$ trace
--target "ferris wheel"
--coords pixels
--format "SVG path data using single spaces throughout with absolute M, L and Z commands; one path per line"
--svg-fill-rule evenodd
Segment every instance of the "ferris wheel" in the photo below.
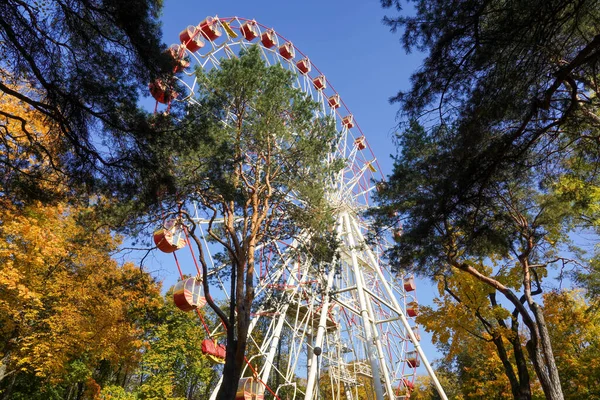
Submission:
M 255 21 L 238 17 L 208 17 L 196 26 L 189 26 L 181 31 L 178 43 L 168 49 L 177 62 L 177 78 L 188 94 L 177 98 L 166 83 L 157 80 L 150 85 L 151 96 L 168 108 L 173 101 L 194 102 L 199 85 L 193 68 L 208 70 L 219 68 L 222 60 L 238 56 L 240 50 L 258 44 L 263 60 L 269 65 L 279 64 L 295 73 L 295 85 L 320 105 L 317 117 L 327 116 L 334 119 L 339 133 L 335 149 L 324 162 L 344 160 L 344 168 L 334 177 L 328 200 L 336 206 L 337 235 L 341 244 L 335 266 L 316 266 L 300 257 L 294 251 L 303 234 L 287 243 L 266 244 L 257 249 L 260 268 L 256 268 L 256 295 L 263 300 L 254 313 L 248 336 L 248 343 L 252 347 L 238 391 L 239 399 L 355 399 L 366 398 L 399 400 L 410 398 L 418 366 L 423 364 L 435 383 L 442 398 L 446 398 L 419 344 L 420 337 L 415 319 L 418 309 L 414 278 L 393 276 L 383 256 L 388 246 L 386 238 L 374 243 L 366 240 L 370 222 L 363 216 L 382 177 L 377 160 L 353 115 L 322 72 L 293 44 L 274 30 Z M 175 304 L 183 310 L 192 310 L 204 306 L 199 273 L 182 270 L 178 261 L 179 273 L 196 276 L 181 280 L 175 288 Z M 180 255 L 190 242 L 176 220 L 170 220 L 154 233 L 154 240 L 161 251 Z M 208 329 L 202 351 L 216 362 L 222 362 L 225 350 L 216 333 Z M 218 283 L 214 289 L 227 297 L 226 283 L 218 279 L 219 266 L 215 261 L 209 270 Z M 401 233 L 401 226 L 389 227 L 388 240 Z M 200 215 L 193 215 L 199 227 L 205 222 Z M 210 255 L 211 247 L 204 241 L 206 253 Z M 215 398 L 218 387 L 211 398 Z

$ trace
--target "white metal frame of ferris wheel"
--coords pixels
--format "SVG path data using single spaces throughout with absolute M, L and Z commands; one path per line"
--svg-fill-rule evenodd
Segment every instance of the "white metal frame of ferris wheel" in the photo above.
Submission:
M 287 385 L 296 385 L 300 363 L 306 362 L 306 390 L 297 388 L 297 395 L 293 398 L 315 399 L 318 388 L 319 371 L 325 363 L 329 372 L 335 371 L 340 388 L 338 394 L 347 400 L 357 399 L 351 389 L 358 384 L 357 374 L 370 375 L 376 399 L 399 400 L 395 390 L 403 378 L 402 371 L 396 367 L 402 364 L 405 354 L 405 345 L 384 340 L 388 329 L 403 328 L 401 334 L 413 343 L 429 373 L 436 379 L 398 299 L 401 288 L 394 288 L 394 283 L 382 268 L 377 257 L 366 243 L 357 219 L 350 211 L 339 211 L 337 231 L 342 243 L 337 264 L 328 268 L 312 265 L 309 259 L 302 263 L 291 257 L 282 257 L 280 266 L 257 290 L 263 289 L 273 282 L 279 282 L 285 271 L 290 272 L 282 288 L 283 297 L 272 309 L 263 308 L 255 316 L 250 327 L 249 340 L 253 340 L 252 331 L 262 318 L 268 318 L 270 322 L 262 343 L 255 343 L 260 351 L 253 357 L 262 359 L 262 367 L 257 373 L 260 380 L 268 385 L 274 368 L 278 345 L 285 327 L 293 335 L 288 353 L 288 364 L 285 371 L 276 371 Z M 344 349 L 352 348 L 354 358 L 353 371 L 349 371 L 350 365 L 344 357 Z M 342 323 L 341 314 L 350 314 L 357 317 L 356 325 Z M 318 358 L 312 350 L 318 346 L 325 352 Z M 377 312 L 375 305 L 387 309 L 387 316 Z M 318 281 L 317 290 L 312 283 Z M 211 398 L 215 398 L 217 389 Z
M 337 211 L 337 231 L 341 244 L 338 257 L 334 265 L 317 265 L 308 257 L 300 256 L 294 251 L 298 242 L 307 238 L 301 235 L 289 245 L 276 244 L 272 246 L 277 261 L 272 265 L 269 274 L 258 277 L 256 293 L 264 296 L 266 302 L 257 312 L 251 323 L 248 340 L 259 350 L 248 362 L 258 361 L 259 369 L 253 372 L 265 385 L 262 389 L 263 395 L 271 376 L 276 373 L 283 382 L 280 387 L 293 387 L 295 397 L 311 400 L 318 396 L 319 372 L 326 368 L 332 381 L 337 384 L 337 399 L 356 400 L 360 376 L 370 378 L 376 399 L 400 400 L 403 395 L 394 391 L 405 386 L 405 378 L 414 376 L 415 368 L 407 369 L 406 354 L 409 346 L 414 347 L 442 398 L 446 397 L 414 333 L 409 320 L 403 311 L 406 304 L 406 294 L 380 257 L 383 248 L 370 248 L 365 239 L 366 227 L 358 213 L 368 206 L 370 193 L 373 189 L 374 156 L 368 158 L 355 146 L 355 139 L 363 134 L 358 127 L 352 129 L 342 126 L 336 151 L 329 156 L 328 162 L 338 159 L 346 159 L 346 166 L 332 182 L 334 196 L 331 200 Z M 240 36 L 233 37 L 226 28 L 225 37 L 215 42 L 207 41 L 204 51 L 187 54 L 194 63 L 204 69 L 219 68 L 221 58 L 236 57 L 239 50 L 252 44 Z M 321 105 L 319 116 L 333 116 L 340 127 L 341 110 L 349 111 L 344 104 L 340 111 L 328 106 L 325 90 L 315 90 L 309 74 L 297 74 L 297 86 Z M 268 65 L 281 64 L 295 72 L 294 60 L 285 60 L 278 54 L 277 47 L 269 49 L 259 46 Z M 191 81 L 180 78 L 181 83 L 189 89 L 189 95 L 181 100 L 193 103 L 197 84 L 192 71 L 186 73 Z M 275 360 L 280 344 L 286 340 L 288 362 L 280 371 Z M 235 17 L 217 20 L 223 27 L 238 29 L 247 19 Z M 259 343 L 252 333 L 259 323 L 263 323 L 262 330 L 263 341 Z M 306 386 L 303 391 L 297 382 L 305 373 Z M 312 350 L 317 347 L 323 350 L 319 357 Z M 268 28 L 257 23 L 259 32 Z M 279 42 L 288 40 L 276 33 Z M 210 398 L 216 398 L 217 388 Z M 304 56 L 295 46 L 297 52 Z

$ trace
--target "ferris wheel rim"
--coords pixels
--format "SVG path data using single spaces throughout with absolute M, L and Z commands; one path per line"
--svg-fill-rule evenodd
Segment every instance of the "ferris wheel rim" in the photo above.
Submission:
M 210 16 L 196 25 L 189 26 L 200 30 L 203 22 L 210 18 L 212 23 L 218 24 L 222 27 L 227 26 L 224 34 L 212 40 L 202 34 L 198 37 L 204 38 L 207 46 L 211 46 L 214 51 L 219 51 L 226 47 L 225 44 L 235 44 L 246 46 L 249 44 L 256 44 L 264 49 L 272 52 L 283 64 L 283 60 L 293 65 L 293 69 L 301 75 L 309 76 L 313 79 L 311 72 L 314 71 L 318 72 L 318 76 L 323 77 L 326 83 L 326 88 L 317 91 L 325 92 L 325 90 L 333 96 L 338 96 L 340 103 L 340 107 L 335 109 L 336 121 L 342 121 L 346 117 L 351 117 L 352 126 L 348 128 L 348 132 L 353 139 L 364 138 L 364 144 L 369 153 L 366 157 L 362 155 L 364 168 L 375 169 L 370 180 L 379 181 L 385 181 L 381 166 L 369 142 L 360 125 L 346 103 L 327 77 L 307 55 L 291 41 L 274 29 L 253 19 L 237 16 L 221 17 L 216 16 Z M 290 44 L 296 52 L 309 61 L 312 68 L 305 74 L 300 71 L 296 65 L 295 61 L 300 58 L 294 55 L 291 60 L 283 58 L 278 51 L 273 51 L 269 48 L 261 44 L 261 35 L 250 40 L 246 40 L 243 35 L 233 37 L 229 34 L 228 30 L 234 31 L 229 25 L 233 21 L 239 22 L 241 26 L 233 28 L 240 30 L 243 23 L 251 22 L 264 31 L 261 32 L 270 31 L 280 40 L 276 41 L 277 48 L 283 44 Z M 189 95 L 181 99 L 173 99 L 166 103 L 168 108 L 171 101 L 188 101 L 193 95 L 193 89 Z M 186 49 L 189 54 L 198 57 L 195 53 L 202 53 L 198 50 L 192 51 Z M 366 205 L 370 208 L 371 201 L 367 200 Z M 342 114 L 341 110 L 346 110 L 346 115 Z M 360 148 L 361 153 L 366 149 Z M 362 194 L 367 192 L 366 187 Z M 332 96 L 325 96 L 326 99 Z M 258 42 L 253 40 L 258 38 Z M 326 109 L 323 113 L 327 114 Z M 358 197 L 359 193 L 354 195 Z M 200 57 L 207 57 L 203 55 Z

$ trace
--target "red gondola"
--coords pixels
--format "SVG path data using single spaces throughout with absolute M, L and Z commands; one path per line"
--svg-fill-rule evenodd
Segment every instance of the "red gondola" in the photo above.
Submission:
M 413 276 L 407 278 L 405 278 L 403 282 L 404 290 L 408 292 L 413 291 L 417 288 L 416 287 L 415 281 Z
M 342 118 L 342 124 L 345 128 L 350 129 L 354 127 L 354 122 L 352 113 Z
M 355 139 L 354 144 L 357 148 L 359 150 L 364 150 L 366 147 L 366 140 L 364 136 L 360 136 L 359 138 Z
M 251 41 L 258 37 L 259 33 L 257 26 L 255 21 L 248 21 L 242 25 L 240 29 L 240 30 L 242 34 L 246 40 Z
M 158 79 L 153 82 L 149 84 L 149 89 L 151 94 L 156 101 L 163 104 L 167 104 L 171 100 L 174 98 L 170 93 L 167 86 L 162 80 Z
M 202 278 L 192 277 L 180 281 L 175 285 L 173 295 L 174 302 L 177 307 L 183 311 L 189 311 L 203 307 L 206 303 L 206 299 L 203 294 Z
M 205 44 L 204 40 L 202 39 L 199 30 L 194 26 L 190 25 L 180 33 L 179 37 L 182 44 L 186 46 L 186 47 L 190 52 L 194 52 L 202 48 Z
M 406 352 L 406 361 L 408 365 L 412 368 L 415 368 L 420 366 L 420 360 L 416 351 Z
M 276 45 L 277 40 L 275 30 L 271 29 L 266 31 L 261 35 L 261 41 L 264 47 L 269 48 L 270 48 Z
M 318 76 L 312 80 L 314 86 L 317 90 L 321 90 L 325 89 L 326 85 L 326 80 L 324 75 L 320 75 Z
M 158 249 L 166 253 L 171 253 L 186 246 L 186 242 L 183 236 L 183 231 L 176 220 L 167 220 L 162 227 L 153 232 L 153 236 L 154 242 Z M 156 100 L 162 103 L 166 103 L 164 98 L 157 98 L 153 92 L 152 85 L 150 90 Z M 164 97 L 165 95 L 165 91 L 164 86 L 160 88 Z
M 339 108 L 340 106 L 340 98 L 339 94 L 336 94 L 328 98 L 328 102 L 329 106 L 335 109 Z
M 416 317 L 418 314 L 418 303 L 414 301 L 407 304 L 406 312 L 409 317 Z
M 179 72 L 183 70 L 188 67 L 189 67 L 190 63 L 189 59 L 185 55 L 185 45 L 172 44 L 167 51 L 175 61 L 176 63 L 174 72 Z
M 199 28 L 203 35 L 207 40 L 214 41 L 222 35 L 222 32 L 220 28 L 218 23 L 218 19 L 213 18 L 208 16 L 204 21 L 201 22 Z
M 279 48 L 279 52 L 283 58 L 287 59 L 285 60 L 290 60 L 294 58 L 295 54 L 295 50 L 293 45 L 291 42 L 287 42 L 280 46 Z
M 238 388 L 236 394 L 235 400 L 264 400 L 264 395 L 260 394 L 260 384 L 258 380 L 254 378 L 250 377 L 241 378 L 238 384 Z
M 301 73 L 303 75 L 308 73 L 311 69 L 311 64 L 308 58 L 303 58 L 296 63 L 296 66 Z
M 226 353 L 226 349 L 225 345 L 221 344 L 217 344 L 216 342 L 211 339 L 206 339 L 202 341 L 201 349 L 203 354 L 207 356 L 210 360 L 217 364 L 221 364 L 225 363 Z

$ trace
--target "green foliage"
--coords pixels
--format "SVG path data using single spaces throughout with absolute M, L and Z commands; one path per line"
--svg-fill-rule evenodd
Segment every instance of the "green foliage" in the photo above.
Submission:
M 141 385 L 133 392 L 141 399 L 163 398 L 168 399 L 204 399 L 215 382 L 217 377 L 212 363 L 202 354 L 201 347 L 202 340 L 208 337 L 196 313 L 185 313 L 175 307 L 172 298 L 172 289 L 166 294 L 166 300 L 157 317 L 157 323 L 149 327 L 145 337 L 145 347 L 140 362 L 140 369 L 136 372 L 140 377 Z
M 444 2 L 417 2 L 418 15 L 386 19 L 393 28 L 405 27 L 403 41 L 406 47 L 419 46 L 430 51 L 424 68 L 416 74 L 412 90 L 399 96 L 408 115 L 419 115 L 427 105 L 434 103 L 442 110 L 436 124 L 451 127 L 453 133 L 444 144 L 444 164 L 447 170 L 438 183 L 433 183 L 436 197 L 450 199 L 445 204 L 428 203 L 440 216 L 446 216 L 451 212 L 461 213 L 459 207 L 488 201 L 495 194 L 490 189 L 497 181 L 511 181 L 534 172 L 530 185 L 548 193 L 557 189 L 571 197 L 571 204 L 583 215 L 589 215 L 590 193 L 598 187 L 596 168 L 598 164 L 598 100 L 593 69 L 598 63 L 597 57 L 583 58 L 585 53 L 597 51 L 599 41 L 594 38 L 593 21 L 597 18 L 598 3 L 592 0 L 578 3 L 544 1 L 508 4 L 501 2 L 461 2 L 450 9 Z M 416 20 L 426 20 L 429 24 L 416 24 Z M 582 83 L 574 87 L 572 82 Z
M 545 196 L 557 190 L 565 195 L 560 200 L 539 198 L 536 202 L 540 208 L 554 202 L 556 210 L 564 210 L 571 204 L 570 218 L 578 213 L 590 217 L 594 203 L 590 196 L 598 187 L 597 167 L 598 161 L 599 104 L 595 72 L 599 62 L 600 37 L 594 36 L 599 7 L 597 1 L 570 2 L 554 1 L 538 1 L 522 3 L 460 1 L 451 4 L 441 1 L 416 1 L 416 15 L 389 17 L 385 20 L 392 28 L 405 30 L 402 41 L 407 49 L 417 48 L 428 53 L 423 68 L 414 74 L 412 89 L 397 96 L 408 116 L 417 117 L 434 108 L 436 112 L 433 129 L 428 122 L 427 136 L 419 146 L 418 130 L 413 123 L 400 143 L 405 148 L 394 173 L 398 186 L 415 180 L 410 189 L 420 191 L 412 199 L 417 214 L 423 216 L 418 225 L 421 235 L 433 237 L 436 226 L 449 216 L 470 223 L 473 227 L 467 234 L 475 233 L 486 241 L 472 244 L 484 247 L 499 245 L 507 235 L 497 231 L 503 222 L 484 218 L 498 216 L 483 208 L 497 197 L 497 191 L 511 188 L 498 188 L 498 182 L 519 182 L 533 191 L 526 195 Z M 382 1 L 384 6 L 401 5 L 402 1 Z M 415 175 L 419 172 L 424 174 L 422 184 L 418 184 Z
M 223 62 L 221 68 L 207 72 L 197 71 L 198 79 L 203 85 L 198 98 L 199 105 L 189 107 L 189 128 L 197 132 L 202 132 L 204 143 L 178 159 L 177 169 L 180 177 L 179 193 L 209 209 L 231 202 L 234 214 L 246 216 L 248 223 L 251 215 L 268 214 L 263 226 L 245 226 L 241 231 L 243 237 L 253 229 L 269 232 L 279 229 L 284 233 L 281 237 L 290 237 L 292 226 L 322 229 L 331 222 L 324 199 L 326 181 L 335 167 L 322 162 L 331 150 L 336 133 L 332 119 L 314 118 L 318 105 L 300 90 L 292 86 L 294 78 L 291 72 L 278 65 L 266 67 L 256 46 L 239 56 Z
M 126 392 L 124 388 L 120 386 L 113 385 L 109 385 L 102 388 L 99 398 L 102 400 L 137 400 L 137 398 L 134 394 Z
M 600 65 L 600 37 L 596 29 L 600 9 L 598 1 L 565 2 L 560 0 L 523 2 L 485 1 L 461 1 L 451 2 L 416 0 L 415 13 L 385 18 L 392 30 L 403 29 L 402 42 L 407 50 L 416 49 L 427 53 L 423 66 L 412 76 L 412 88 L 395 96 L 406 116 L 413 119 L 399 139 L 400 150 L 389 183 L 381 194 L 380 225 L 389 224 L 389 211 L 398 211 L 404 222 L 404 234 L 390 255 L 399 270 L 415 268 L 428 276 L 468 273 L 503 294 L 527 329 L 528 353 L 546 396 L 563 399 L 551 345 L 539 346 L 550 341 L 543 319 L 542 307 L 533 297 L 541 291 L 551 265 L 575 266 L 582 281 L 592 270 L 588 256 L 571 242 L 571 234 L 577 230 L 597 228 L 596 220 L 599 156 L 600 108 L 597 72 Z M 401 10 L 402 0 L 382 0 L 383 5 Z M 492 310 L 497 318 L 506 313 Z
M 20 128 L 4 130 L 3 137 L 22 137 L 22 148 L 47 162 L 42 169 L 53 171 L 69 182 L 68 193 L 55 191 L 46 184 L 47 174 L 29 174 L 28 162 L 4 164 L 11 159 L 4 151 L 0 155 L 3 193 L 17 191 L 21 201 L 36 200 L 48 201 L 57 198 L 71 198 L 91 192 L 148 202 L 154 194 L 151 190 L 169 177 L 160 167 L 165 160 L 159 144 L 164 140 L 164 124 L 153 123 L 151 115 L 137 106 L 140 95 L 148 96 L 148 84 L 171 69 L 172 60 L 163 53 L 159 17 L 163 0 L 134 0 L 126 3 L 112 0 L 74 1 L 56 0 L 52 1 L 8 0 L 0 3 L 0 33 L 2 66 L 0 70 L 0 92 L 4 100 L 19 101 L 30 114 L 16 113 L 4 107 L 0 112 L 3 127 L 14 124 Z M 31 126 L 31 114 L 37 114 L 44 124 L 44 130 L 54 139 L 50 143 L 40 140 Z

